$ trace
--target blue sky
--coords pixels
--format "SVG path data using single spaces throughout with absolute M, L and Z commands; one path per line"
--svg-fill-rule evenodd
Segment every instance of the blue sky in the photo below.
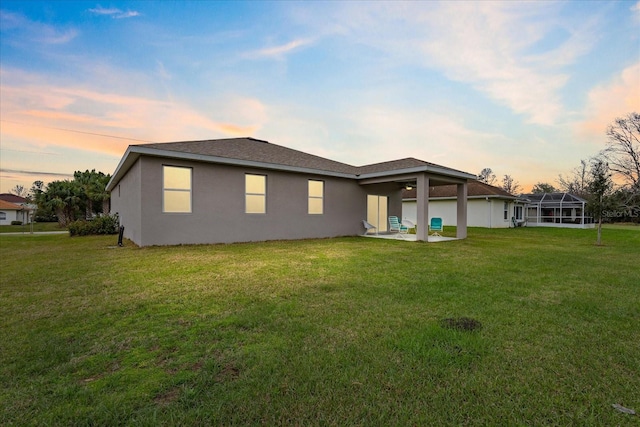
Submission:
M 13 2 L 4 0 L 0 6 L 0 193 L 22 184 L 29 189 L 33 180 L 65 179 L 76 170 L 95 169 L 111 174 L 129 144 L 249 136 L 355 165 L 412 157 L 475 173 L 488 166 L 499 176 L 510 174 L 527 192 L 535 182 L 555 182 L 559 174 L 565 174 L 604 147 L 606 126 L 616 118 L 640 109 L 640 1 L 506 2 L 184 2 Z

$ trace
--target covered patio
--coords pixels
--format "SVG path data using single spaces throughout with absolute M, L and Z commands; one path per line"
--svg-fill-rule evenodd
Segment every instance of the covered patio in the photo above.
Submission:
M 455 238 L 444 238 L 436 236 L 429 236 L 429 187 L 455 184 L 457 188 L 456 239 L 463 239 L 467 237 L 467 180 L 476 179 L 475 175 L 412 158 L 408 158 L 395 161 L 382 163 L 366 166 L 359 177 L 359 182 L 367 191 L 368 196 L 367 205 L 367 221 L 376 227 L 375 231 L 371 230 L 367 232 L 367 236 L 382 238 L 397 238 L 394 234 L 385 237 L 388 227 L 388 216 L 395 216 L 402 219 L 402 190 L 416 188 L 417 211 L 416 234 L 409 234 L 403 235 L 406 241 L 441 241 Z

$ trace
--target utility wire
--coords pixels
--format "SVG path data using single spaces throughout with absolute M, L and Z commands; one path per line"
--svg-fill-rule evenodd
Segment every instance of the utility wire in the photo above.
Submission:
M 89 132 L 70 129 L 56 127 L 36 124 L 29 124 L 8 120 L 0 119 L 0 122 L 4 122 L 26 126 L 32 126 L 45 128 L 63 131 L 89 135 L 105 137 L 118 139 L 152 143 L 157 141 L 145 140 L 118 136 Z

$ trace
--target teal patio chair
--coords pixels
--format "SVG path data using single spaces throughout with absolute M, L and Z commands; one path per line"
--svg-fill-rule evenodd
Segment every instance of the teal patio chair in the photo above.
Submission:
M 430 222 L 429 228 L 431 232 L 431 236 L 442 236 L 438 233 L 443 231 L 443 223 L 442 218 L 437 217 L 433 217 Z

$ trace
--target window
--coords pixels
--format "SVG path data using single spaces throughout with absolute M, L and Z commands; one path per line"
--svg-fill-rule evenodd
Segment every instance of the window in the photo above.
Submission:
M 508 220 L 508 202 L 504 202 L 504 211 L 503 218 L 504 220 Z
M 0 220 L 6 220 L 6 213 L 4 212 L 0 212 Z
M 266 176 L 262 175 L 245 174 L 245 213 L 255 213 L 262 214 L 266 213 Z
M 309 180 L 308 183 L 308 214 L 323 214 L 323 203 L 324 183 L 323 181 Z
M 168 166 L 163 166 L 163 212 L 168 213 L 191 213 L 191 202 L 192 172 L 191 168 Z

